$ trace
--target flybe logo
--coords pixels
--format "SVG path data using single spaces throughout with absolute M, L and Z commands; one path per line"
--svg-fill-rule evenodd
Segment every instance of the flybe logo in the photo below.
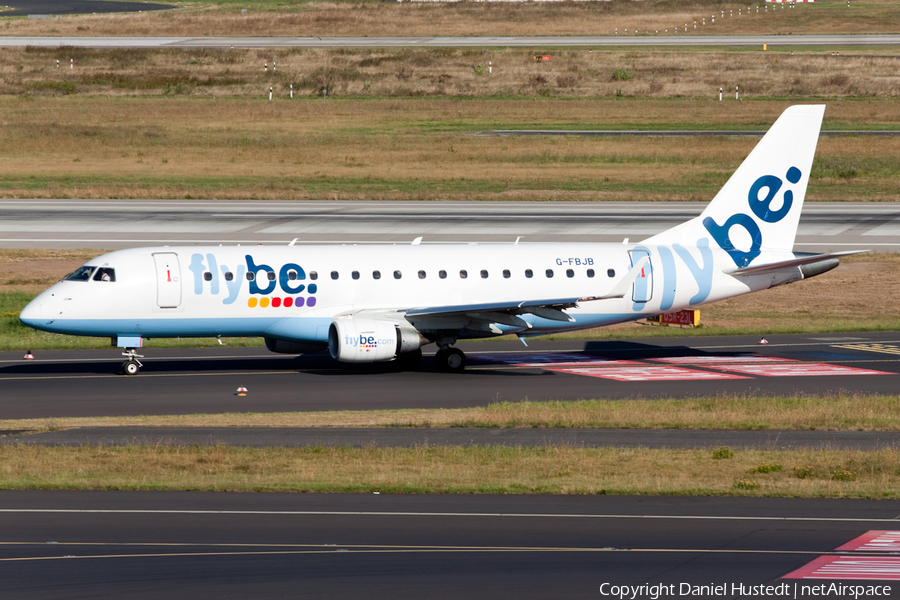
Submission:
M 745 267 L 761 253 L 762 233 L 758 224 L 750 215 L 739 213 L 733 215 L 720 225 L 711 217 L 706 217 L 702 223 L 720 247 L 728 253 L 739 268 Z M 777 210 L 771 207 L 784 183 L 780 178 L 773 175 L 765 175 L 755 180 L 748 193 L 749 208 L 756 217 L 766 223 L 777 223 L 789 214 L 793 201 L 793 194 L 791 190 L 784 191 Z M 749 250 L 743 251 L 735 247 L 730 238 L 730 230 L 736 226 L 742 226 L 752 241 Z M 798 168 L 792 166 L 787 171 L 786 178 L 792 185 L 799 182 L 802 174 Z M 761 190 L 766 190 L 765 197 L 760 198 Z
M 251 255 L 245 255 L 245 263 L 236 265 L 233 271 L 228 265 L 219 263 L 215 255 L 195 253 L 191 258 L 189 269 L 193 273 L 195 295 L 204 294 L 208 283 L 209 294 L 218 295 L 224 291 L 223 305 L 233 304 L 240 294 L 242 285 L 246 282 L 249 294 L 248 305 L 251 308 L 316 306 L 317 283 L 306 284 L 307 274 L 297 263 L 287 263 L 276 269 L 266 264 L 257 264 Z

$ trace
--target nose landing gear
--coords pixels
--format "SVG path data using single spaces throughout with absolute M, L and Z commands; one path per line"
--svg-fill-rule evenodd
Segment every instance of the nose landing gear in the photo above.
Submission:
M 466 364 L 466 357 L 463 351 L 456 348 L 448 347 L 441 347 L 435 355 L 435 362 L 438 370 L 445 372 L 453 372 L 458 373 L 464 371 Z
M 137 375 L 140 369 L 143 365 L 138 359 L 144 356 L 137 354 L 135 349 L 131 348 L 126 348 L 126 351 L 121 354 L 128 359 L 121 365 L 121 372 L 123 375 L 132 376 Z

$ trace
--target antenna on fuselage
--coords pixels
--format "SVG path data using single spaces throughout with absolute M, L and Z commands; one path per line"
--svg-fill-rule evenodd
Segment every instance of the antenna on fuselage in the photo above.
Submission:
M 422 241 L 423 237 L 421 236 L 419 237 L 417 237 L 413 240 L 411 245 L 420 245 Z
M 516 241 L 515 239 L 514 245 L 518 245 L 519 241 L 520 240 L 522 236 L 517 236 Z
M 294 238 L 288 245 L 292 247 L 293 246 L 294 246 L 296 242 L 297 242 L 299 238 Z

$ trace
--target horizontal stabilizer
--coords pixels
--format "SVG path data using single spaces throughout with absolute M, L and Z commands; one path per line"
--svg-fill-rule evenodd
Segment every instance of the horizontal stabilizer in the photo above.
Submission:
M 858 250 L 833 253 L 802 255 L 796 258 L 788 260 L 734 269 L 726 270 L 723 273 L 731 275 L 744 275 L 761 274 L 775 271 L 787 268 L 800 266 L 824 261 L 863 252 L 867 252 L 867 250 Z

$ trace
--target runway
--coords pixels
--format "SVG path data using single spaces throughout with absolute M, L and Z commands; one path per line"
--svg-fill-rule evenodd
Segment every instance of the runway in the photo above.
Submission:
M 783 579 L 812 562 L 847 557 L 857 563 L 873 560 L 894 564 L 890 543 L 873 552 L 860 538 L 868 532 L 895 529 L 900 506 L 897 501 L 573 496 L 429 496 L 121 492 L 0 491 L 0 575 L 7 597 L 32 600 L 80 597 L 179 598 L 413 598 L 603 598 L 613 586 L 651 584 L 728 585 L 795 585 L 831 583 L 836 580 Z M 886 597 L 897 597 L 897 582 L 841 580 L 850 585 L 890 585 Z
M 621 242 L 624 238 L 639 241 L 695 217 L 707 206 L 707 202 L 595 202 L 417 202 L 255 201 L 73 200 L 1 199 L 0 204 L 0 248 L 83 248 L 114 249 L 158 245 L 225 244 L 287 244 L 296 238 L 299 243 L 332 243 L 343 244 L 386 243 L 410 244 L 415 237 L 424 236 L 423 243 L 513 242 L 521 235 L 521 242 Z M 900 203 L 805 203 L 794 248 L 809 252 L 866 249 L 895 253 L 900 247 Z
M 738 394 L 778 395 L 844 392 L 896 394 L 900 369 L 900 332 L 839 334 L 803 334 L 768 336 L 769 345 L 758 346 L 759 336 L 671 338 L 585 342 L 531 342 L 527 349 L 517 341 L 468 342 L 457 345 L 466 351 L 470 361 L 465 374 L 437 373 L 431 356 L 425 356 L 419 371 L 399 371 L 386 363 L 349 368 L 320 353 L 295 357 L 268 353 L 264 348 L 143 349 L 145 367 L 136 378 L 117 375 L 122 358 L 118 349 L 87 351 L 39 351 L 34 361 L 23 361 L 21 353 L 0 352 L 0 419 L 175 414 L 473 407 L 498 401 L 686 397 Z M 240 385 L 249 388 L 244 398 L 234 393 Z
M 900 44 L 900 34 L 876 35 L 805 35 L 699 36 L 693 35 L 671 36 L 565 36 L 531 37 L 213 37 L 68 37 L 12 36 L 0 37 L 0 47 L 56 47 L 65 46 L 95 48 L 317 48 L 368 47 L 375 48 L 398 47 L 528 47 L 548 49 L 556 47 L 687 46 L 761 46 L 766 43 L 770 48 L 804 46 L 822 46 L 829 47 L 895 45 Z

